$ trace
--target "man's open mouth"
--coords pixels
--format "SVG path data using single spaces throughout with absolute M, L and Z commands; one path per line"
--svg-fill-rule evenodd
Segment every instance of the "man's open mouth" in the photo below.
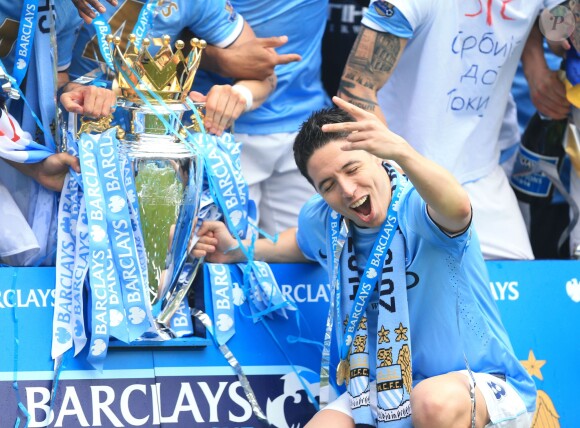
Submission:
M 365 195 L 367 196 L 362 197 L 353 203 L 350 207 L 352 209 L 358 213 L 364 216 L 368 216 L 370 214 L 371 210 L 371 204 L 369 195 Z

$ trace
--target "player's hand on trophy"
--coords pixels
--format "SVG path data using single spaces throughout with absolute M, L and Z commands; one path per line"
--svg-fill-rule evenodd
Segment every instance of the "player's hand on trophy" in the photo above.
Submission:
M 247 103 L 246 98 L 238 91 L 230 85 L 214 85 L 210 90 L 206 96 L 198 92 L 194 91 L 190 92 L 189 96 L 192 101 L 197 102 L 205 102 L 205 109 L 204 126 L 209 133 L 219 136 L 227 129 L 230 128 L 234 121 L 245 111 Z
M 100 13 L 104 13 L 106 10 L 100 1 L 96 0 L 71 0 L 77 9 L 80 17 L 89 25 L 96 16 L 95 10 Z M 116 7 L 118 4 L 118 0 L 107 0 L 108 3 Z
M 61 95 L 60 100 L 64 108 L 69 112 L 76 113 L 87 117 L 96 119 L 108 116 L 112 114 L 116 107 L 116 95 L 112 90 L 91 85 L 87 86 L 70 82 L 65 85 L 66 91 Z
M 205 257 L 205 260 L 212 263 L 231 263 L 240 262 L 244 260 L 243 252 L 238 248 L 238 244 L 236 240 L 231 234 L 223 222 L 217 221 L 204 221 L 201 226 L 198 232 L 199 239 L 192 251 L 192 255 L 197 258 Z
M 31 166 L 31 174 L 34 179 L 42 185 L 50 190 L 61 191 L 63 187 L 65 177 L 68 172 L 70 167 L 79 174 L 80 172 L 80 164 L 78 158 L 68 153 L 62 152 L 50 156 L 36 164 L 26 164 Z

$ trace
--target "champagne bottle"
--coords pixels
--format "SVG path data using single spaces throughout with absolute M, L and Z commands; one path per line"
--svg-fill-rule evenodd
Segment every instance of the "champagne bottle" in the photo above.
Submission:
M 563 145 L 563 140 L 566 130 L 568 119 L 555 120 L 540 115 L 537 111 L 530 120 L 522 136 L 511 179 L 511 183 L 519 200 L 526 202 L 541 200 L 550 201 L 552 196 L 554 185 L 545 173 L 541 171 L 542 165 L 549 164 L 555 165 L 558 172 L 562 163 L 565 153 Z

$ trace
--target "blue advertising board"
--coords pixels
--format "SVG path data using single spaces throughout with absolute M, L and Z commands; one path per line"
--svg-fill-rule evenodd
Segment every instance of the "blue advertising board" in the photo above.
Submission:
M 103 372 L 95 371 L 86 361 L 85 350 L 75 357 L 67 356 L 55 382 L 54 364 L 50 356 L 54 294 L 54 268 L 0 268 L 0 341 L 3 345 L 0 357 L 0 427 L 168 427 L 266 427 L 254 414 L 239 379 L 213 341 L 201 331 L 196 346 L 126 347 L 110 347 Z M 580 357 L 580 262 L 566 261 L 488 262 L 490 284 L 517 355 L 536 382 L 539 392 L 536 428 L 580 426 L 580 409 L 577 404 L 579 376 L 576 364 Z M 272 269 L 284 294 L 296 302 L 297 311 L 288 311 L 288 320 L 280 317 L 254 322 L 244 306 L 238 307 L 235 316 L 235 335 L 226 343 L 247 376 L 259 404 L 272 427 L 285 428 L 304 426 L 317 409 L 310 399 L 318 394 L 321 344 L 328 308 L 328 280 L 323 270 L 314 265 L 273 265 Z

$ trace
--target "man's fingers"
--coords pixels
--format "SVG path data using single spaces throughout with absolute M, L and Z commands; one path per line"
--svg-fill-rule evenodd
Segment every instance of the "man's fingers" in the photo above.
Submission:
M 333 96 L 332 101 L 340 108 L 346 112 L 350 114 L 356 119 L 358 120 L 370 117 L 374 117 L 374 115 L 348 102 L 337 96 Z
M 63 156 L 62 161 L 67 165 L 71 167 L 75 172 L 80 173 L 80 165 L 79 158 L 68 153 L 62 153 Z
M 194 102 L 205 102 L 207 97 L 201 93 L 197 91 L 191 91 L 189 94 L 189 98 Z
M 357 122 L 344 122 L 342 123 L 326 124 L 321 127 L 323 132 L 353 132 L 359 130 L 359 126 Z
M 277 65 L 287 64 L 293 62 L 297 62 L 302 60 L 302 57 L 298 54 L 283 54 L 281 55 L 277 55 L 276 57 L 276 61 Z
M 346 138 L 347 141 L 351 143 L 355 143 L 365 141 L 367 141 L 372 138 L 372 133 L 370 132 L 363 131 L 361 132 L 356 132 L 349 134 Z
M 76 98 L 72 93 L 65 93 L 61 96 L 60 100 L 62 104 L 66 111 L 79 114 L 83 114 L 83 109 L 81 103 L 81 101 Z
M 275 36 L 273 37 L 261 38 L 257 38 L 258 43 L 260 43 L 263 47 L 270 48 L 276 48 L 281 46 L 287 43 L 289 37 L 285 36 Z
M 191 252 L 192 256 L 196 258 L 201 259 L 201 258 L 206 256 L 207 254 L 205 251 L 194 248 Z
M 219 224 L 219 222 L 213 221 L 204 221 L 201 226 L 198 232 L 198 236 L 202 237 L 207 234 L 216 230 Z
M 85 0 L 85 2 L 88 2 L 92 7 L 98 11 L 98 12 L 103 13 L 107 10 L 106 9 L 99 1 L 95 0 Z
M 289 37 L 285 36 L 277 36 L 279 37 L 258 38 L 258 43 L 260 43 L 262 47 L 270 49 L 274 49 L 282 46 L 287 43 Z M 288 54 L 282 54 L 276 56 L 276 65 L 287 64 L 292 62 L 301 61 L 302 57 L 298 54 L 294 53 Z
M 79 10 L 79 15 L 83 20 L 86 24 L 91 24 L 94 18 L 94 16 L 88 16 L 88 15 L 84 13 Z

